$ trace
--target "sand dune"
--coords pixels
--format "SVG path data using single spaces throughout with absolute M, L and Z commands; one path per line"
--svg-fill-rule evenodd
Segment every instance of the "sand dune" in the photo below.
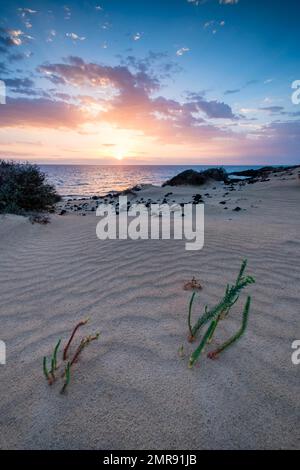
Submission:
M 185 252 L 183 240 L 99 241 L 95 233 L 97 220 L 94 214 L 83 218 L 73 214 L 62 217 L 55 215 L 48 226 L 32 225 L 22 217 L 8 216 L 0 218 L 0 338 L 7 344 L 7 364 L 0 367 L 0 448 L 5 449 L 212 449 L 299 448 L 299 367 L 291 363 L 291 342 L 299 337 L 300 233 L 299 203 L 300 187 L 295 174 L 287 178 L 248 186 L 232 198 L 226 212 L 219 204 L 223 188 L 216 189 L 218 196 L 206 202 L 205 248 L 198 252 Z M 184 282 L 194 276 L 201 281 L 203 288 L 195 304 L 200 313 L 205 304 L 212 305 L 222 296 L 226 283 L 234 280 L 243 257 L 248 257 L 249 269 L 258 283 L 249 289 L 253 297 L 249 327 L 244 337 L 215 361 L 203 357 L 192 371 L 186 367 L 191 347 L 186 341 L 187 332 L 186 315 L 190 293 L 183 290 Z M 101 338 L 84 351 L 79 363 L 74 368 L 68 394 L 61 397 L 56 386 L 49 387 L 42 376 L 42 357 L 50 352 L 58 337 L 66 338 L 76 322 L 88 316 L 92 319 L 84 331 L 101 331 Z M 228 320 L 220 324 L 215 343 L 231 335 L 240 326 L 242 302 L 237 304 Z M 186 358 L 180 360 L 177 351 L 182 343 L 185 347 Z M 247 210 L 235 214 L 231 209 L 238 204 Z M 198 192 L 187 188 L 182 191 Z

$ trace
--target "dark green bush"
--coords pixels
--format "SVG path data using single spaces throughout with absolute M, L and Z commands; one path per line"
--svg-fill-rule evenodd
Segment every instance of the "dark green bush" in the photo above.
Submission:
M 11 161 L 0 160 L 0 213 L 4 213 L 25 214 L 29 212 L 48 212 L 52 210 L 55 203 L 59 202 L 60 198 L 54 187 L 46 182 L 46 175 L 41 171 L 37 165 L 26 163 L 18 163 Z

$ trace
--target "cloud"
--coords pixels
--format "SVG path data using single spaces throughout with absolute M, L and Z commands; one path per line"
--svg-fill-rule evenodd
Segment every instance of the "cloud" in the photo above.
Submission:
M 30 15 L 38 13 L 37 12 L 37 10 L 33 10 L 29 8 L 18 8 L 18 10 L 23 17 L 27 15 L 28 14 Z
M 21 61 L 22 60 L 27 59 L 33 56 L 33 52 L 29 51 L 27 52 L 18 53 L 10 54 L 8 57 L 8 61 L 11 62 Z
M 101 27 L 103 30 L 107 30 L 111 28 L 112 27 L 111 23 L 110 23 L 106 21 L 106 22 L 103 23 Z
M 234 115 L 232 110 L 230 106 L 225 103 L 216 101 L 217 100 L 208 101 L 203 98 L 199 99 L 194 102 L 195 106 L 196 106 L 197 110 L 204 112 L 209 118 L 222 119 L 237 119 L 237 116 Z
M 195 5 L 198 6 L 207 2 L 207 0 L 187 0 L 187 2 Z
M 157 79 L 147 74 L 145 70 L 140 69 L 135 73 L 131 73 L 127 66 L 109 66 L 93 63 L 87 63 L 79 57 L 69 56 L 64 63 L 56 64 L 45 64 L 39 67 L 38 71 L 44 74 L 46 78 L 54 83 L 69 84 L 79 86 L 88 85 L 92 87 L 111 87 L 121 92 L 124 90 L 141 90 L 148 92 L 159 89 L 159 83 Z
M 71 9 L 67 6 L 65 6 L 63 7 L 64 11 L 64 19 L 66 20 L 70 20 L 71 16 Z
M 269 106 L 267 107 L 263 107 L 259 108 L 260 110 L 270 112 L 268 113 L 274 114 L 283 113 L 284 111 L 284 107 L 280 106 Z
M 47 92 L 41 89 L 36 87 L 34 81 L 31 79 L 27 77 L 23 78 L 9 78 L 5 79 L 5 84 L 10 93 L 26 95 L 34 97 L 35 96 L 45 97 L 49 95 L 48 94 Z
M 20 16 L 23 23 L 27 29 L 31 29 L 32 27 L 31 19 L 32 15 L 34 15 L 38 13 L 38 12 L 39 11 L 28 8 L 18 8 L 19 16 Z
M 22 43 L 22 35 L 25 35 L 24 34 L 21 30 L 17 30 L 7 29 L 0 28 L 0 43 L 5 46 L 9 47 L 12 46 L 20 46 Z
M 93 91 L 92 96 L 77 96 L 78 106 L 87 112 L 85 119 L 109 124 L 118 128 L 138 131 L 155 139 L 165 141 L 169 139 L 179 142 L 193 141 L 203 137 L 218 138 L 229 133 L 214 124 L 208 123 L 207 119 L 237 120 L 230 106 L 224 103 L 213 100 L 209 101 L 199 94 L 190 94 L 185 102 L 168 99 L 162 96 L 158 96 L 161 86 L 161 82 L 157 76 L 151 72 L 152 61 L 156 60 L 155 53 L 141 62 L 134 58 L 125 60 L 131 65 L 108 66 L 94 63 L 88 63 L 79 57 L 69 57 L 62 63 L 41 65 L 38 69 L 47 79 L 56 84 L 72 85 L 76 88 L 80 86 L 90 87 Z M 100 95 L 101 90 L 107 90 L 104 94 Z
M 220 21 L 211 20 L 206 22 L 205 22 L 203 26 L 204 29 L 207 29 L 213 33 L 211 34 L 216 34 L 219 29 L 219 27 L 223 27 L 225 26 L 225 22 L 224 20 Z
M 247 81 L 245 85 L 245 87 L 248 86 L 250 86 L 258 83 L 258 80 L 253 79 L 248 81 Z
M 85 118 L 85 113 L 75 106 L 61 101 L 57 101 L 41 98 L 32 99 L 26 98 L 7 98 L 5 108 L 5 113 L 0 113 L 0 127 L 13 127 L 60 128 L 76 128 L 82 123 Z
M 179 56 L 181 56 L 190 51 L 191 50 L 187 47 L 183 47 L 181 48 L 176 51 L 176 55 Z
M 241 90 L 242 89 L 232 89 L 230 90 L 231 89 L 227 90 L 224 92 L 224 95 L 227 95 L 239 93 Z
M 283 154 L 299 155 L 298 147 L 300 131 L 300 121 L 286 122 L 277 121 L 266 125 L 251 124 L 237 116 L 230 106 L 224 102 L 208 99 L 204 93 L 188 92 L 183 100 L 171 99 L 161 95 L 163 82 L 153 69 L 153 64 L 167 60 L 167 55 L 153 53 L 141 60 L 128 56 L 122 64 L 114 66 L 88 62 L 79 57 L 71 56 L 58 63 L 46 63 L 37 68 L 39 72 L 52 83 L 56 84 L 68 85 L 68 93 L 60 92 L 57 86 L 48 91 L 53 95 L 27 98 L 16 98 L 8 97 L 5 112 L 0 115 L 0 127 L 68 129 L 83 133 L 91 132 L 103 125 L 111 126 L 114 130 L 130 131 L 159 145 L 182 145 L 196 149 L 202 156 L 206 153 L 223 155 L 249 155 L 264 156 L 269 154 L 279 159 Z M 8 81 L 9 89 L 18 92 L 38 92 L 30 79 L 20 78 Z M 263 112 L 284 114 L 284 108 L 267 106 L 260 109 L 243 109 L 244 114 Z M 85 95 L 78 95 L 78 88 L 85 86 Z
M 240 0 L 219 0 L 219 4 L 237 4 L 239 1 Z
M 244 85 L 239 88 L 225 90 L 224 95 L 228 95 L 235 94 L 240 92 L 244 89 L 254 84 L 258 83 L 258 81 L 256 80 L 249 80 L 251 81 L 247 81 Z
M 141 39 L 143 34 L 143 33 L 138 32 L 134 34 L 133 37 L 132 37 L 134 41 L 137 41 Z
M 22 30 L 18 29 L 5 29 L 0 27 L 0 48 L 1 46 L 3 53 L 7 52 L 7 48 L 11 47 L 12 46 L 20 46 L 23 44 L 28 42 L 28 41 L 33 39 L 33 37 L 24 33 Z
M 86 38 L 82 36 L 80 36 L 73 32 L 69 33 L 66 33 L 66 37 L 67 37 L 73 40 L 74 41 L 84 41 Z
M 5 82 L 7 87 L 12 88 L 18 89 L 19 88 L 30 88 L 34 86 L 34 81 L 28 78 L 7 78 Z
M 188 3 L 198 6 L 203 4 L 207 3 L 208 0 L 187 0 Z M 218 3 L 221 4 L 227 5 L 232 4 L 230 5 L 236 4 L 240 1 L 238 0 L 218 0 Z
M 46 42 L 53 42 L 53 41 L 56 36 L 56 30 L 52 29 L 50 30 L 49 30 L 46 40 Z
M 8 74 L 9 71 L 8 70 L 5 63 L 4 62 L 0 62 L 0 74 Z

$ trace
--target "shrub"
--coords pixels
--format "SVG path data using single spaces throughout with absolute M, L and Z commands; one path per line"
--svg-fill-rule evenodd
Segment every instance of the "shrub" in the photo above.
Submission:
M 46 182 L 46 175 L 41 171 L 37 165 L 26 163 L 18 163 L 11 161 L 0 160 L 0 213 L 4 213 L 25 214 L 29 212 L 48 212 L 53 209 L 53 205 L 59 201 L 60 197 L 56 192 L 54 187 Z

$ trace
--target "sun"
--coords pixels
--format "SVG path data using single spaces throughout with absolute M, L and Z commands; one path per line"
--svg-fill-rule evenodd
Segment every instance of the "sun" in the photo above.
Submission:
M 118 160 L 118 161 L 122 161 L 126 156 L 128 152 L 129 151 L 124 148 L 117 148 L 116 150 L 115 148 L 114 154 L 114 158 Z
M 115 143 L 111 149 L 111 157 L 112 157 L 117 160 L 120 161 L 126 160 L 131 154 L 133 150 L 134 144 L 129 136 L 125 135 L 123 135 L 118 137 L 118 139 L 115 139 Z
M 117 154 L 116 152 L 115 158 L 120 161 L 124 159 L 124 154 L 122 152 L 118 152 Z

